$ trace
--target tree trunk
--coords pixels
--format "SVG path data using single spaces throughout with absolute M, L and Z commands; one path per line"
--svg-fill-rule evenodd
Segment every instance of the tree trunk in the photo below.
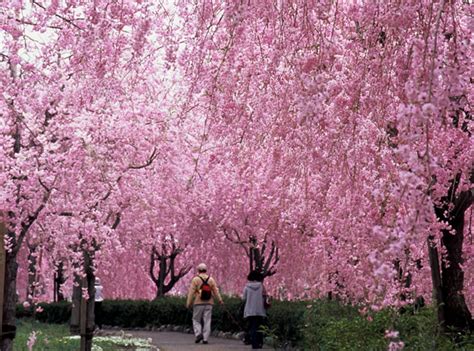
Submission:
M 81 279 L 78 275 L 74 274 L 74 282 L 72 296 L 72 305 L 70 325 L 70 331 L 71 335 L 80 335 L 80 317 L 81 295 L 82 297 L 81 288 Z
M 87 300 L 82 296 L 81 302 L 81 306 L 80 311 L 81 315 L 80 320 L 80 330 L 81 338 L 80 351 L 91 351 L 92 347 L 95 315 L 94 312 L 95 293 L 94 282 L 95 279 L 93 274 L 87 274 L 86 278 L 83 279 L 82 284 L 83 289 L 87 289 L 89 297 Z
M 85 278 L 81 280 L 81 284 L 82 288 L 81 290 L 80 311 L 80 334 L 81 336 L 80 351 L 91 351 L 92 345 L 94 326 L 94 313 L 95 291 L 95 276 L 93 270 L 93 258 L 92 254 L 84 250 L 83 252 L 84 258 L 84 269 L 86 274 Z M 86 289 L 87 290 L 88 300 L 82 295 L 82 289 Z
M 165 291 L 164 293 L 166 275 L 167 265 L 167 258 L 165 257 L 162 259 L 160 259 L 159 264 L 158 280 L 157 289 L 156 299 L 160 298 L 165 296 Z
M 65 300 L 64 295 L 61 291 L 61 287 L 64 283 L 66 279 L 65 280 L 64 273 L 64 266 L 63 262 L 59 262 L 56 267 L 56 271 L 54 275 L 54 301 L 58 302 L 63 301 Z
M 70 328 L 70 333 L 73 335 L 81 335 L 81 342 L 80 351 L 90 351 L 92 347 L 93 330 L 95 325 L 94 320 L 95 287 L 94 286 L 95 278 L 92 267 L 92 260 L 90 254 L 84 253 L 84 267 L 86 274 L 86 278 L 82 279 L 76 275 L 74 277 L 75 281 L 75 285 L 73 288 L 72 306 Z M 89 298 L 87 300 L 83 298 L 82 292 L 82 288 L 87 289 Z
M 445 311 L 446 326 L 454 328 L 456 330 L 474 330 L 474 325 L 471 314 L 466 304 L 463 293 L 464 285 L 464 273 L 462 268 L 463 260 L 462 256 L 464 233 L 464 210 L 449 221 L 454 231 L 454 235 L 448 231 L 443 231 L 442 242 L 446 250 L 446 260 L 442 260 L 442 288 L 445 305 L 444 307 Z
M 155 298 L 155 300 L 157 300 L 164 297 L 165 295 L 162 290 L 161 291 L 158 287 L 157 292 Z
M 167 277 L 163 277 L 164 273 L 163 274 L 164 271 L 160 268 L 159 272 L 158 273 L 158 278 L 155 284 L 157 289 L 156 292 L 155 300 L 158 299 L 162 298 L 165 296 L 164 287 L 164 279 Z M 162 264 L 160 261 L 160 266 L 162 266 Z
M 4 299 L 3 312 L 3 324 L 2 328 L 3 332 L 3 336 L 0 341 L 0 351 L 13 351 L 13 340 L 15 336 L 16 328 L 16 316 L 15 312 L 17 301 L 16 284 L 18 265 L 16 261 L 16 255 L 11 252 L 6 252 L 5 271 Z
M 474 329 L 474 323 L 470 312 L 466 304 L 463 292 L 464 286 L 463 257 L 464 223 L 465 213 L 474 202 L 474 189 L 457 192 L 461 179 L 461 175 L 459 172 L 453 179 L 446 197 L 443 198 L 441 204 L 435 207 L 435 212 L 438 219 L 450 225 L 450 230 L 443 230 L 442 235 L 441 242 L 446 251 L 446 255 L 443 258 L 441 266 L 441 288 L 444 301 L 444 306 L 445 328 L 460 332 Z M 470 182 L 474 184 L 474 169 L 470 175 Z

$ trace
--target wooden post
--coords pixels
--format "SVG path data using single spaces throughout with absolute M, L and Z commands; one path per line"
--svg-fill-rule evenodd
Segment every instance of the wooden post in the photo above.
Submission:
M 0 288 L 0 343 L 3 337 L 3 316 L 4 298 L 5 276 L 6 254 L 4 244 L 4 239 L 6 231 L 6 228 L 3 222 L 0 221 Z

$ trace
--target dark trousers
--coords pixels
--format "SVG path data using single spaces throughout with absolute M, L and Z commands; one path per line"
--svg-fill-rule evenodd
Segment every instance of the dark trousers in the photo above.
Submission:
M 249 324 L 249 332 L 250 340 L 253 349 L 262 348 L 263 344 L 263 334 L 260 330 L 261 325 L 262 326 L 264 319 L 264 317 L 260 316 L 248 316 L 247 320 Z
M 95 324 L 99 329 L 102 329 L 102 301 L 96 301 L 94 306 L 94 310 Z

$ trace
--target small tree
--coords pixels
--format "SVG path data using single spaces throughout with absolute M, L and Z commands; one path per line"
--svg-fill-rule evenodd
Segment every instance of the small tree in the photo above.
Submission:
M 255 270 L 261 272 L 264 278 L 274 275 L 276 272 L 276 266 L 280 259 L 278 246 L 277 248 L 274 240 L 271 241 L 269 253 L 267 252 L 268 244 L 268 238 L 266 234 L 260 243 L 255 235 L 249 235 L 248 238 L 243 238 L 237 229 L 233 228 L 223 228 L 224 234 L 227 239 L 233 243 L 238 244 L 243 247 L 249 260 L 249 272 Z
M 182 267 L 176 274 L 175 263 L 175 258 L 185 250 L 176 243 L 172 235 L 170 239 L 162 243 L 160 251 L 155 244 L 152 246 L 150 258 L 150 267 L 149 272 L 152 280 L 156 286 L 157 290 L 155 299 L 163 297 L 171 290 L 178 281 L 190 271 L 191 266 Z M 158 271 L 155 273 L 155 266 L 158 265 Z

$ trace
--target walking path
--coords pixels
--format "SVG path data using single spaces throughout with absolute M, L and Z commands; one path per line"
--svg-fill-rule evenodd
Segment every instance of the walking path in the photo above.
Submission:
M 235 351 L 248 351 L 252 349 L 250 345 L 245 345 L 242 341 L 238 340 L 213 337 L 211 336 L 207 345 L 201 343 L 195 344 L 194 334 L 188 334 L 184 333 L 163 331 L 159 332 L 145 331 L 126 331 L 134 336 L 142 338 L 151 338 L 153 344 L 159 347 L 160 351 L 220 351 L 224 351 L 228 350 Z M 268 350 L 272 350 L 272 348 L 266 346 L 262 349 Z

